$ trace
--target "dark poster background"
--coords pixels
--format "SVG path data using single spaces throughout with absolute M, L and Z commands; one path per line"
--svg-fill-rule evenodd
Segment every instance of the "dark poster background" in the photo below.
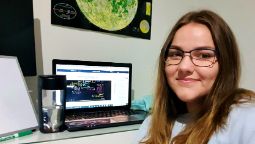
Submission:
M 1 0 L 0 3 L 0 55 L 15 56 L 17 57 L 22 70 L 24 76 L 36 76 L 36 60 L 35 53 L 34 30 L 33 7 L 32 0 Z
M 151 35 L 151 22 L 152 4 L 151 0 L 51 0 L 51 23 L 53 24 L 72 27 L 92 30 L 129 36 L 141 38 L 146 39 L 150 39 Z

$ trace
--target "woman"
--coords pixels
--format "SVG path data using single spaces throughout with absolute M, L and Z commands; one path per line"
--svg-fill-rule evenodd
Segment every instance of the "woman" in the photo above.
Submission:
M 153 144 L 166 144 L 170 143 L 179 144 L 247 144 L 255 143 L 255 122 L 254 124 L 255 115 L 254 92 L 247 90 L 238 87 L 240 75 L 240 61 L 238 47 L 234 36 L 231 30 L 224 20 L 214 12 L 206 10 L 188 12 L 176 23 L 169 35 L 161 51 L 159 59 L 159 66 L 157 84 L 153 108 L 151 114 L 143 123 L 139 130 L 138 143 Z

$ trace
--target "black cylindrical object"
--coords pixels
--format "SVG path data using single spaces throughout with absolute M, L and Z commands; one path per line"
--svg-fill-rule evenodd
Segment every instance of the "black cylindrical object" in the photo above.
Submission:
M 39 76 L 38 77 L 38 91 L 39 121 L 39 128 L 41 132 L 45 133 L 49 133 L 62 131 L 65 129 L 64 120 L 65 101 L 66 93 L 66 76 L 64 75 L 41 75 Z

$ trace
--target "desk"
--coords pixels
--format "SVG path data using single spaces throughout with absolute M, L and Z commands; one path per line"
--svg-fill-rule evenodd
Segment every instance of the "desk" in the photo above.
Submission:
M 75 138 L 71 139 L 61 140 L 46 142 L 40 143 L 43 144 L 82 144 L 80 143 L 85 144 L 131 144 L 134 137 L 136 133 L 136 131 L 134 130 L 130 131 L 120 132 L 115 133 L 99 135 L 86 137 Z
M 126 144 L 131 144 L 135 137 L 135 135 L 140 125 L 141 124 L 137 124 L 135 125 L 123 126 L 108 128 L 104 128 L 91 130 L 87 130 L 74 132 L 69 132 L 67 131 L 55 133 L 50 133 L 46 134 L 42 133 L 38 130 L 32 134 L 30 135 L 14 139 L 3 142 L 3 144 L 8 144 L 27 143 L 31 143 L 52 144 L 56 144 L 60 143 L 63 144 L 76 144 L 80 143 L 89 144 L 113 144 L 117 143 Z

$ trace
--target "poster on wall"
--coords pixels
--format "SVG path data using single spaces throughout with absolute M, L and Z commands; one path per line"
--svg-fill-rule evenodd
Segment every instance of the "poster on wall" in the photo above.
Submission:
M 72 27 L 85 29 L 95 31 L 110 33 L 129 36 L 134 37 L 145 39 L 150 39 L 151 35 L 151 29 L 152 7 L 152 0 L 51 0 L 51 24 Z

